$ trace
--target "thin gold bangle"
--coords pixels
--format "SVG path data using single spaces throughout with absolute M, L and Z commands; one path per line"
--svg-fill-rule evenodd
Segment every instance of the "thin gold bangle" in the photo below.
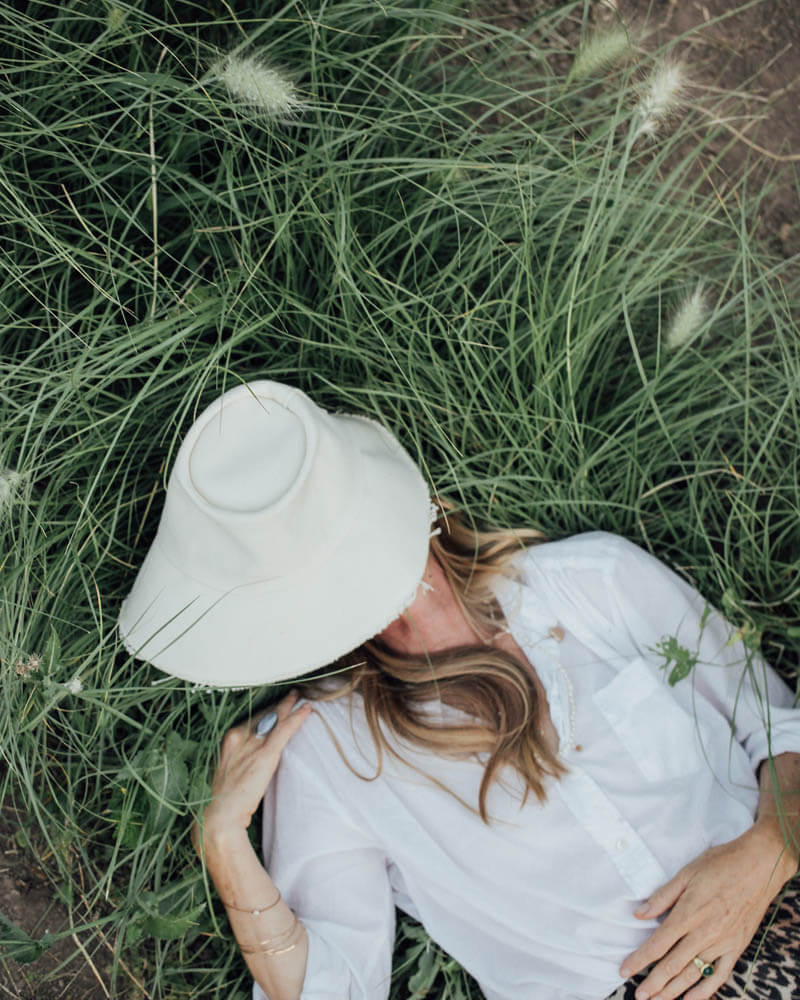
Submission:
M 266 949 L 256 946 L 240 946 L 240 951 L 244 954 L 270 954 L 281 949 L 271 949 L 273 948 Z M 297 944 L 289 946 L 281 946 L 281 948 L 286 947 L 294 948 Z
M 254 916 L 258 916 L 268 911 L 278 905 L 282 898 L 280 891 L 278 889 L 278 895 L 275 901 L 269 905 L 264 907 L 250 908 L 244 908 L 222 899 L 223 905 L 227 908 L 240 912 L 248 913 Z
M 246 955 L 261 954 L 271 957 L 282 955 L 291 952 L 297 948 L 297 942 L 286 947 L 274 949 L 247 949 L 241 948 L 242 953 Z
M 264 948 L 263 946 L 273 944 L 283 938 L 288 940 L 297 928 L 300 923 L 295 915 L 292 925 L 286 930 L 277 935 L 259 942 L 255 945 L 251 946 L 240 945 L 240 949 L 243 954 L 254 954 L 258 953 L 270 955 L 282 954 L 296 948 L 296 943 L 290 946 L 282 945 L 277 948 Z
M 292 951 L 298 947 L 297 943 L 294 943 L 289 946 L 279 949 L 267 949 L 262 953 L 270 957 L 282 955 Z

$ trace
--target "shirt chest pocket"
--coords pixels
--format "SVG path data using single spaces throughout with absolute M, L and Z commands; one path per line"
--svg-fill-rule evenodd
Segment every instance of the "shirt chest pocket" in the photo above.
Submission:
M 643 658 L 636 658 L 616 676 L 612 682 L 594 694 L 593 700 L 645 777 L 652 782 L 680 778 L 697 771 L 706 763 L 702 747 L 705 726 L 682 708 L 651 666 Z

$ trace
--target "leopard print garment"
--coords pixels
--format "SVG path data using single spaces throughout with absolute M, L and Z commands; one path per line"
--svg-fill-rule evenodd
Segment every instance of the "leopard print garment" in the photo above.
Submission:
M 713 995 L 720 1000 L 800 1000 L 800 879 L 794 879 L 786 889 L 778 904 L 772 907 L 747 950 L 743 953 L 726 983 Z M 607 1000 L 634 1000 L 635 987 L 645 978 L 643 974 L 621 985 Z

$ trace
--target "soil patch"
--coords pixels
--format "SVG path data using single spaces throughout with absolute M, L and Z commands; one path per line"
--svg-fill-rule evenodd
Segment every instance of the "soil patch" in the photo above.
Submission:
M 87 935 L 71 934 L 54 944 L 36 961 L 24 964 L 8 959 L 4 949 L 0 948 L 0 1000 L 106 1000 L 110 996 L 111 966 L 111 952 L 98 946 L 97 941 L 82 941 Z M 39 864 L 19 844 L 16 834 L 25 821 L 6 808 L 0 822 L 0 909 L 5 917 L 31 938 L 38 939 L 46 932 L 58 934 L 71 927 L 68 910 L 56 900 L 52 884 Z M 7 939 L 13 932 L 4 926 L 0 928 L 0 938 Z
M 765 186 L 769 189 L 759 206 L 757 235 L 768 242 L 770 248 L 786 257 L 800 253 L 800 186 L 798 181 L 800 162 L 800 6 L 796 0 L 764 0 L 740 11 L 728 0 L 616 0 L 614 5 L 635 34 L 645 33 L 640 44 L 648 50 L 675 40 L 675 56 L 684 61 L 698 97 L 726 92 L 742 99 L 733 119 L 724 125 L 733 141 L 722 162 L 726 172 L 736 177 L 745 166 L 752 168 L 750 188 L 754 195 Z

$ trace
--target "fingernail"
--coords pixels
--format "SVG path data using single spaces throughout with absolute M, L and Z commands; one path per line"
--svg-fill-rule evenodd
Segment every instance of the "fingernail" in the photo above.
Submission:
M 649 993 L 645 990 L 640 987 L 635 991 L 635 996 L 636 1000 L 649 1000 Z
M 276 712 L 270 712 L 261 719 L 257 725 L 255 732 L 255 735 L 261 737 L 266 736 L 275 726 L 278 718 Z
M 624 979 L 628 979 L 631 975 L 631 969 L 626 965 L 624 965 L 620 968 L 619 973 Z
M 646 916 L 649 912 L 650 909 L 649 904 L 643 904 L 635 909 L 634 914 L 639 917 Z

